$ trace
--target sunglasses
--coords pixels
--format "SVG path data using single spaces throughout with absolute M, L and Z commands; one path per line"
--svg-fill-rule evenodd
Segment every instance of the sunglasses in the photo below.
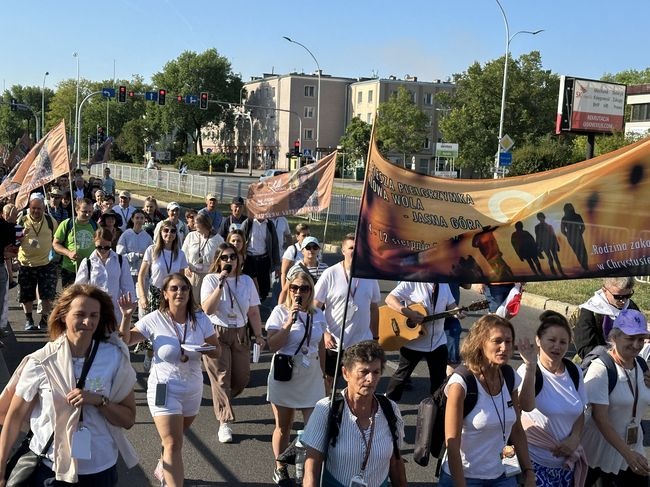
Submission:
M 310 291 L 311 289 L 309 285 L 297 285 L 293 284 L 289 285 L 290 292 L 296 292 L 305 293 Z
M 166 233 L 170 233 L 175 234 L 177 233 L 177 229 L 173 228 L 165 228 L 161 230 L 163 231 L 161 232 Z
M 237 259 L 237 255 L 235 254 L 224 254 L 219 257 L 219 259 L 222 261 L 236 261 Z
M 631 297 L 634 293 L 633 289 L 630 293 L 626 294 L 614 294 L 610 291 L 608 290 L 612 296 L 614 300 L 619 301 L 624 301 L 631 298 Z
M 95 246 L 96 249 L 102 251 L 107 251 L 111 249 L 111 246 Z
M 319 250 L 319 246 L 311 244 L 308 245 L 303 248 L 310 251 Z
M 176 292 L 180 291 L 181 292 L 185 292 L 189 291 L 189 286 L 185 285 L 177 286 L 179 285 L 171 285 L 169 286 L 168 286 L 167 290 L 171 292 Z

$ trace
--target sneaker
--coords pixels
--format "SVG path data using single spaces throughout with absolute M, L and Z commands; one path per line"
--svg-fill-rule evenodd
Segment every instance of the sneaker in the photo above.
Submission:
M 219 442 L 224 443 L 231 443 L 233 439 L 232 434 L 232 430 L 229 423 L 221 423 L 218 432 L 218 438 Z
M 25 331 L 34 331 L 38 330 L 38 326 L 35 324 L 33 320 L 31 320 L 27 319 L 25 323 Z
M 38 325 L 39 330 L 46 331 L 47 331 L 48 327 L 47 320 L 43 317 L 41 317 L 41 318 Z
M 293 483 L 289 475 L 288 470 L 286 465 L 283 465 L 279 468 L 275 469 L 273 475 L 272 479 L 275 484 L 284 487 L 292 487 Z
M 150 370 L 152 361 L 152 357 L 151 357 L 147 354 L 145 354 L 145 357 L 143 363 L 143 367 L 144 371 L 148 373 Z

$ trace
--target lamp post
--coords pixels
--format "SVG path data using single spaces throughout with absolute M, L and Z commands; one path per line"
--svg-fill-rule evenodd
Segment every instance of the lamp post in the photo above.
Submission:
M 45 88 L 45 84 L 46 78 L 49 74 L 47 70 L 44 74 L 42 89 L 42 96 L 41 117 L 41 136 L 43 136 L 44 132 L 45 119 L 44 106 L 45 106 L 44 102 L 45 92 L 44 93 Z
M 250 133 L 249 152 L 249 156 L 248 175 L 252 177 L 252 170 L 253 148 L 253 125 L 252 118 L 250 112 L 245 111 L 243 107 L 241 107 L 241 111 L 236 112 L 236 117 L 242 116 L 248 119 L 250 125 L 251 135 Z
M 79 56 L 78 52 L 74 52 L 72 56 L 76 58 L 77 78 L 76 88 L 75 109 L 75 136 L 73 146 L 73 153 L 78 152 L 78 145 L 80 142 L 77 137 L 78 131 L 79 101 L 79 84 L 80 80 L 79 61 Z
M 499 0 L 495 0 L 501 12 L 505 26 L 506 34 L 506 43 L 502 89 L 500 116 L 499 129 L 497 145 L 497 150 L 495 160 L 494 179 L 498 179 L 499 161 L 499 156 L 501 149 L 501 140 L 503 136 L 504 115 L 505 109 L 506 92 L 508 68 L 509 56 L 509 47 L 513 38 L 520 34 L 536 35 L 544 31 L 543 29 L 532 31 L 524 30 L 518 31 L 511 36 L 510 35 L 509 26 L 506 14 Z
M 320 109 L 321 87 L 321 69 L 318 61 L 313 54 L 305 45 L 286 36 L 282 37 L 288 41 L 288 42 L 296 44 L 300 46 L 307 51 L 317 65 L 318 72 L 317 103 L 317 109 L 316 132 L 316 157 L 317 155 L 319 145 Z

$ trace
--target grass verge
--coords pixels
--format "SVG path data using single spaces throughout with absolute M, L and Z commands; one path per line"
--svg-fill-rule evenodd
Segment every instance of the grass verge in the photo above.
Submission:
M 556 300 L 577 305 L 582 303 L 592 296 L 594 292 L 602 286 L 602 279 L 572 279 L 574 280 L 553 281 L 528 283 L 525 288 L 528 292 L 540 295 Z M 641 310 L 646 310 L 650 309 L 650 284 L 636 283 L 635 288 L 634 300 Z

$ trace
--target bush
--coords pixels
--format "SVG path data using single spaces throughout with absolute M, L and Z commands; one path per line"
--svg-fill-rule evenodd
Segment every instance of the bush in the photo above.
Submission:
M 213 153 L 211 154 L 198 155 L 192 154 L 187 154 L 182 157 L 183 162 L 188 164 L 188 170 L 209 171 L 210 161 L 212 161 L 212 172 L 226 172 L 226 164 L 228 164 L 228 172 L 234 172 L 234 164 L 224 153 Z M 180 159 L 178 159 L 176 165 L 180 165 Z

